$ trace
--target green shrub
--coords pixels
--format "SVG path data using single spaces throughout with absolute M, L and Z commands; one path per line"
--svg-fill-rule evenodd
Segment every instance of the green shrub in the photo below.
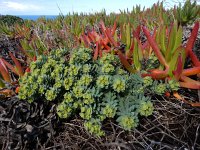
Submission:
M 24 22 L 22 18 L 16 16 L 8 15 L 3 15 L 1 16 L 0 17 L 0 23 L 3 23 L 9 25 L 7 26 L 11 26 L 17 23 L 18 24 L 23 24 L 23 22 Z
M 19 98 L 33 102 L 39 98 L 57 103 L 57 113 L 60 118 L 68 118 L 73 115 L 79 114 L 85 121 L 84 126 L 89 132 L 98 136 L 105 135 L 101 128 L 102 121 L 108 118 L 115 118 L 119 125 L 126 130 L 130 130 L 138 126 L 140 116 L 148 116 L 152 114 L 153 110 L 153 105 L 150 97 L 144 95 L 146 94 L 153 84 L 155 87 L 155 82 L 149 77 L 142 78 L 139 74 L 130 74 L 123 69 L 117 56 L 109 53 L 104 53 L 102 58 L 96 61 L 93 61 L 92 56 L 92 50 L 85 48 L 79 48 L 72 51 L 68 60 L 67 50 L 53 50 L 49 56 L 39 56 L 35 62 L 32 62 L 30 66 L 31 72 L 24 75 L 20 80 Z

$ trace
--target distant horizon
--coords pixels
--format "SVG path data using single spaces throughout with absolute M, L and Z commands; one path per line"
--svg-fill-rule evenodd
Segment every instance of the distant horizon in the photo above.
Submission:
M 51 1 L 47 0 L 25 0 L 27 1 L 21 0 L 0 0 L 0 14 L 5 15 L 16 15 L 14 16 L 31 15 L 33 16 L 38 15 L 48 16 L 59 15 L 61 12 L 64 16 L 65 15 L 76 13 L 81 14 L 79 13 L 84 13 L 86 14 L 91 13 L 95 13 L 100 12 L 105 9 L 107 14 L 114 13 L 119 13 L 121 9 L 122 10 L 127 10 L 125 9 L 132 10 L 136 5 L 140 5 L 142 9 L 143 8 L 150 8 L 154 3 L 161 2 L 163 1 L 164 7 L 165 8 L 171 8 L 175 5 L 179 5 L 178 1 L 182 1 L 184 0 L 148 0 L 144 1 L 138 0 L 117 0 L 113 1 L 109 0 L 105 1 L 101 0 L 92 1 L 94 0 L 55 0 Z M 198 6 L 200 3 L 200 1 L 197 1 Z
M 140 5 L 142 9 L 143 7 L 148 8 L 152 6 L 153 4 L 158 2 L 158 0 L 150 0 L 146 1 L 136 0 L 115 0 L 114 2 L 110 0 L 106 1 L 98 0 L 95 1 L 91 0 L 56 0 L 52 1 L 46 0 L 33 0 L 35 1 L 29 0 L 25 0 L 27 1 L 21 0 L 0 0 L 0 14 L 5 15 L 17 15 L 15 16 L 24 15 L 45 15 L 43 16 L 52 15 L 59 15 L 61 12 L 64 16 L 70 13 L 72 14 L 73 12 L 78 14 L 83 13 L 87 13 L 85 14 L 100 12 L 105 9 L 107 14 L 114 13 L 119 13 L 121 9 L 122 10 L 127 10 L 125 9 L 132 10 L 133 6 Z

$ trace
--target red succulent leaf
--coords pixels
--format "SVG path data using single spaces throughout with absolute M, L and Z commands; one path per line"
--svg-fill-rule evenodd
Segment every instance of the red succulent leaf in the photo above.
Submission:
M 177 79 L 175 80 L 179 80 L 179 79 L 182 73 L 183 69 L 183 63 L 181 55 L 179 55 L 178 59 L 177 66 L 176 70 L 172 71 L 174 75 L 174 77 Z
M 113 37 L 117 28 L 117 24 L 115 20 L 113 27 L 112 28 L 111 34 Z
M 197 103 L 190 102 L 186 100 L 177 93 L 179 92 L 174 92 L 173 95 L 179 100 L 183 101 L 185 103 L 190 105 L 194 107 L 200 107 L 200 103 L 197 102 Z
M 180 79 L 184 82 L 179 82 L 181 87 L 193 89 L 200 89 L 200 82 L 198 81 L 196 81 L 190 78 L 183 75 L 181 75 Z
M 200 65 L 199 67 L 195 67 L 187 69 L 184 69 L 182 73 L 183 75 L 188 76 L 199 74 L 200 74 Z
M 114 45 L 114 47 L 117 47 L 118 46 L 117 42 L 113 39 L 111 32 L 108 31 L 110 30 L 106 30 L 105 33 L 108 38 L 110 42 L 110 43 Z
M 141 29 L 141 28 L 140 24 L 136 29 L 137 30 L 133 30 L 133 35 L 137 38 L 139 38 L 140 33 Z
M 168 97 L 170 97 L 170 92 L 166 91 L 168 92 L 165 92 L 165 96 Z
M 166 68 L 170 68 L 169 67 L 167 63 L 160 50 L 157 44 L 153 38 L 154 37 L 151 37 L 150 33 L 143 25 L 142 30 L 143 28 L 144 33 L 146 36 L 149 43 L 153 49 L 155 53 L 155 54 L 162 65 L 163 64 Z
M 94 53 L 93 60 L 97 60 L 100 48 L 99 50 L 99 46 L 100 47 L 98 42 L 96 42 L 96 47 L 94 51 Z
M 11 78 L 10 78 L 8 70 L 6 69 L 4 64 L 2 60 L 0 58 L 0 73 L 5 81 L 10 82 L 11 82 Z
M 106 41 L 105 43 L 102 39 L 100 43 L 101 45 L 102 43 L 102 45 L 106 50 L 110 50 L 112 48 L 110 47 L 106 44 Z
M 8 71 L 5 64 L 4 63 L 4 59 L 2 58 L 0 58 L 0 63 L 7 72 L 8 72 Z
M 34 56 L 33 59 L 34 63 L 37 59 L 37 56 Z
M 200 84 L 200 82 L 192 79 L 186 76 L 182 75 L 181 74 L 180 80 L 184 82 L 192 83 L 196 84 Z
M 20 87 L 19 86 L 15 89 L 15 93 L 19 93 Z
M 190 37 L 186 45 L 186 54 L 190 56 L 193 63 L 196 67 L 200 66 L 200 62 L 193 52 L 192 49 L 193 47 L 198 34 L 199 24 L 199 22 L 196 22 L 194 26 Z
M 89 47 L 90 42 L 87 36 L 83 34 L 81 37 L 81 38 L 84 43 L 86 47 Z
M 1 59 L 5 66 L 7 66 L 11 71 L 17 75 L 19 75 L 14 66 L 12 65 L 2 58 Z
M 188 82 L 179 82 L 181 88 L 182 87 L 191 89 L 195 89 L 199 90 L 200 88 L 200 83 L 198 82 L 194 83 Z
M 89 37 L 90 41 L 96 42 L 96 39 L 92 32 L 89 32 L 88 35 L 88 39 Z
M 167 70 L 162 71 L 164 70 L 152 69 L 154 70 L 150 70 L 150 73 L 146 73 L 142 74 L 142 77 L 150 76 L 151 77 L 154 79 L 158 79 L 156 80 L 160 79 L 163 79 L 167 77 L 168 76 L 167 71 Z
M 26 72 L 30 72 L 31 71 L 29 67 L 27 67 L 25 71 Z
M 14 62 L 19 76 L 23 76 L 24 72 L 23 73 L 23 69 L 21 65 L 14 55 L 10 52 L 9 53 L 9 54 Z
M 194 53 L 193 51 L 189 51 L 189 55 L 194 65 L 194 66 L 199 67 L 200 67 L 200 62 L 197 57 Z
M 10 97 L 14 95 L 15 95 L 14 91 L 9 89 L 2 89 L 4 90 L 0 90 L 0 94 L 4 95 L 8 97 Z
M 186 52 L 187 56 L 190 50 L 191 52 L 194 45 L 195 41 L 197 37 L 199 26 L 199 22 L 196 22 L 194 26 L 190 37 L 186 45 Z
M 0 73 L 5 81 L 10 82 L 11 82 L 10 75 L 9 74 L 5 69 L 1 63 L 0 64 Z
M 121 62 L 126 69 L 131 73 L 135 73 L 137 71 L 133 69 L 133 68 L 126 59 L 124 55 L 123 55 L 121 51 L 118 51 L 118 55 Z
M 130 58 L 133 56 L 134 46 L 134 39 L 132 39 L 131 46 L 129 50 L 126 55 L 129 59 Z

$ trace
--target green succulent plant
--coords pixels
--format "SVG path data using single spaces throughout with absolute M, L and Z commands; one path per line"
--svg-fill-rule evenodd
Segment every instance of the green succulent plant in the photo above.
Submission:
M 183 6 L 182 7 L 180 2 L 179 5 L 174 11 L 175 18 L 176 18 L 179 24 L 184 25 L 189 24 L 187 23 L 192 23 L 196 20 L 195 19 L 199 17 L 200 10 L 200 6 L 198 5 L 196 1 L 195 0 L 192 4 L 191 0 L 186 0 Z
M 107 118 L 116 118 L 120 126 L 126 130 L 130 130 L 136 127 L 139 123 L 139 116 L 148 116 L 152 114 L 153 110 L 153 105 L 151 102 L 149 97 L 145 97 L 145 92 L 144 85 L 150 86 L 151 82 L 150 79 L 148 82 L 142 78 L 139 74 L 129 74 L 123 69 L 117 56 L 109 53 L 103 53 L 103 57 L 96 61 L 92 60 L 92 50 L 87 48 L 78 48 L 71 51 L 69 60 L 65 59 L 68 54 L 68 50 L 64 49 L 53 50 L 48 56 L 39 56 L 38 59 L 30 64 L 31 72 L 21 77 L 19 84 L 20 84 L 20 88 L 18 98 L 30 101 L 31 102 L 35 101 L 39 98 L 58 103 L 57 106 L 57 113 L 60 118 L 68 118 L 73 115 L 78 114 L 85 120 L 84 126 L 89 132 L 98 136 L 104 135 L 104 131 L 100 128 L 103 121 Z M 139 90 L 136 92 L 133 90 Z

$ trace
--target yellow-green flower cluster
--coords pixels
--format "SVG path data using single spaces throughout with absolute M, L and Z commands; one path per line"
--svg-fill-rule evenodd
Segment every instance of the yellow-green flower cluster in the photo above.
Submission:
M 46 72 L 50 70 L 53 69 L 53 67 L 51 63 L 47 62 L 42 66 L 41 72 L 42 71 L 44 73 L 48 73 Z
M 60 74 L 62 74 L 64 66 L 65 65 L 60 64 L 59 65 L 55 65 L 55 67 L 52 73 L 51 74 L 52 77 L 54 78 L 59 77 Z
M 158 84 L 158 85 L 154 87 L 154 90 L 156 94 L 161 95 L 165 93 L 166 89 L 167 89 L 166 84 L 162 83 Z
M 94 103 L 95 101 L 91 93 L 87 92 L 83 95 L 83 100 L 84 104 L 88 104 L 86 105 Z
M 29 95 L 31 94 L 29 92 L 31 92 L 26 90 L 30 88 L 29 87 L 27 84 L 21 87 L 20 88 L 19 94 L 18 95 L 19 99 L 21 99 L 25 100 L 28 96 Z M 26 91 L 29 93 L 27 93 L 23 92 Z
M 87 86 L 91 83 L 93 79 L 91 75 L 87 74 L 83 75 L 78 81 L 78 85 L 83 86 Z
M 118 68 L 117 70 L 117 74 L 120 75 L 127 75 L 128 74 L 124 69 Z
M 65 54 L 66 50 L 64 49 L 60 49 L 56 51 L 53 52 L 55 52 L 54 56 L 55 54 L 56 58 L 60 58 L 61 57 Z
M 139 108 L 138 109 L 138 110 L 140 114 L 140 115 L 145 116 L 146 116 L 152 115 L 154 108 L 152 102 L 148 101 L 142 101 L 140 104 Z
M 64 102 L 60 103 L 57 107 L 57 113 L 60 118 L 66 118 L 70 117 L 71 114 L 73 110 L 71 110 L 73 109 L 64 103 L 66 102 Z
M 52 88 L 48 90 L 47 90 L 45 94 L 46 99 L 50 101 L 54 100 L 57 96 L 57 94 L 56 89 Z
M 74 94 L 77 98 L 82 97 L 82 93 L 81 93 L 83 90 L 82 86 L 81 88 L 77 87 L 78 85 L 78 79 L 80 80 L 80 84 L 86 86 L 90 84 L 93 80 L 92 76 L 88 74 L 81 76 L 79 75 L 76 79 L 75 76 L 79 74 L 80 69 L 85 73 L 89 73 L 89 72 L 91 68 L 91 64 L 84 64 L 84 68 L 80 68 L 82 64 L 78 64 L 74 63 L 70 65 L 65 62 L 64 55 L 65 51 L 61 50 L 54 51 L 54 49 L 50 54 L 49 56 L 38 56 L 38 58 L 36 62 L 31 63 L 31 73 L 28 74 L 23 76 L 20 80 L 20 85 L 21 85 L 19 94 L 19 98 L 21 99 L 25 99 L 36 94 L 35 98 L 36 100 L 38 96 L 45 96 L 47 100 L 55 100 L 58 95 L 63 88 L 64 86 L 64 90 L 70 90 L 70 92 L 74 92 Z M 90 54 L 91 50 L 83 48 L 79 50 L 81 54 L 77 54 L 83 57 L 80 59 L 84 60 L 88 60 L 92 58 Z M 85 98 L 85 102 L 91 103 L 93 101 L 92 98 L 88 99 Z M 74 89 L 72 86 L 74 82 Z M 72 57 L 76 56 L 76 53 Z
M 39 88 L 38 93 L 42 94 L 41 95 L 45 94 L 46 89 L 45 85 L 41 85 Z
M 82 66 L 74 65 L 73 64 L 69 66 L 71 67 L 68 68 L 68 72 L 70 76 L 74 76 L 78 75 L 79 71 L 81 67 Z
M 180 87 L 179 82 L 178 82 L 174 80 L 170 80 L 168 83 L 169 87 L 169 90 L 173 91 L 177 91 L 179 88 Z
M 84 64 L 82 68 L 82 72 L 85 73 L 85 74 L 90 72 L 91 70 L 91 65 L 89 64 Z
M 136 94 L 139 94 L 144 93 L 145 87 L 141 85 L 136 86 L 138 87 L 132 89 L 132 92 Z
M 147 76 L 143 78 L 143 82 L 145 87 L 150 86 L 153 84 L 153 81 L 151 77 Z
M 101 71 L 106 74 L 108 74 L 114 72 L 115 69 L 113 65 L 108 63 L 107 63 L 103 64 L 103 66 L 101 67 Z
M 81 56 L 82 61 L 85 62 L 86 62 L 91 59 L 91 55 L 88 53 L 83 53 Z
M 38 84 L 35 81 L 37 77 L 36 76 L 36 72 L 38 72 L 38 70 L 36 70 L 33 74 L 33 76 L 30 76 L 30 73 L 25 73 L 25 75 L 19 80 L 20 82 L 20 88 L 18 97 L 21 99 L 25 99 L 24 100 L 28 98 L 30 102 L 30 98 L 31 100 L 34 99 L 30 97 L 33 97 L 36 92 L 38 88 Z
M 64 86 L 66 90 L 70 90 L 71 87 L 73 83 L 74 79 L 73 77 L 68 77 L 64 79 Z
M 101 124 L 99 120 L 95 119 L 91 119 L 90 121 L 86 121 L 84 124 L 84 127 L 92 134 L 99 136 L 99 137 L 105 135 L 105 134 L 101 129 Z
M 53 86 L 55 88 L 61 88 L 63 84 L 63 80 L 61 80 L 56 78 L 55 83 Z
M 97 87 L 102 88 L 107 88 L 109 84 L 109 76 L 107 75 L 100 75 L 97 79 L 96 83 Z
M 156 57 L 154 53 L 152 53 L 146 62 L 144 66 L 143 64 L 144 70 L 150 70 L 156 68 L 158 68 L 160 64 L 157 57 Z
M 125 79 L 124 79 L 120 77 L 116 77 L 113 82 L 113 85 L 112 86 L 114 91 L 118 92 L 119 93 L 125 91 L 126 85 Z
M 37 67 L 37 66 L 36 62 L 31 62 L 30 65 L 30 69 L 33 70 Z
M 90 60 L 92 59 L 91 52 L 93 52 L 89 49 L 85 48 L 79 48 L 78 52 L 74 51 L 76 50 L 73 51 L 69 61 L 69 64 L 73 64 L 81 62 L 82 63 L 86 63 Z
M 81 86 L 74 86 L 73 89 L 73 93 L 76 98 L 82 98 L 84 93 L 82 92 L 84 92 L 84 88 Z
M 73 99 L 72 94 L 67 92 L 67 93 L 64 94 L 64 102 L 69 103 L 73 102 Z
M 38 75 L 37 83 L 42 84 L 43 84 L 46 78 L 46 75 L 40 75 L 39 77 Z
M 123 115 L 125 116 L 121 116 L 116 120 L 118 121 L 120 126 L 124 129 L 129 131 L 134 128 L 138 126 L 138 122 L 139 122 L 138 118 L 136 116 L 128 115 Z
M 83 107 L 85 106 L 81 107 L 81 109 L 80 116 L 84 119 L 88 120 L 92 118 L 92 110 L 93 112 L 92 107 Z
M 108 104 L 103 108 L 102 113 L 102 114 L 109 118 L 113 118 L 116 114 L 116 108 L 113 107 Z
M 74 52 L 71 56 L 69 62 L 69 64 L 73 64 L 78 61 L 79 57 L 78 53 L 76 53 Z
M 101 59 L 100 57 L 100 62 L 101 64 L 110 63 L 114 62 L 116 59 L 115 60 L 115 55 L 110 53 L 103 53 Z

